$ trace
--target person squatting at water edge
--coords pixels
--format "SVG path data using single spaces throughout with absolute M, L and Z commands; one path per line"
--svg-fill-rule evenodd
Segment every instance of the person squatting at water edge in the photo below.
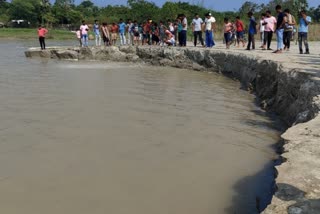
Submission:
M 216 29 L 216 20 L 212 13 L 208 12 L 201 18 L 199 14 L 195 14 L 193 19 L 189 24 L 186 15 L 180 13 L 175 20 L 170 20 L 156 22 L 149 18 L 140 23 L 128 19 L 126 24 L 121 18 L 118 23 L 113 23 L 109 25 L 105 22 L 100 26 L 98 20 L 95 20 L 92 29 L 94 36 L 96 46 L 101 46 L 101 37 L 105 46 L 114 45 L 145 45 L 174 46 L 187 47 L 188 25 L 192 26 L 193 40 L 193 46 L 197 48 L 198 39 L 202 47 L 211 48 L 215 46 L 214 36 Z M 291 14 L 289 9 L 282 10 L 281 5 L 277 5 L 274 12 L 277 12 L 277 17 L 272 16 L 272 12 L 268 10 L 259 15 L 259 21 L 256 21 L 255 13 L 251 12 L 247 13 L 249 19 L 248 23 L 244 23 L 238 15 L 233 22 L 229 17 L 224 17 L 223 33 L 224 41 L 228 50 L 232 43 L 238 44 L 236 48 L 239 48 L 241 43 L 246 50 L 255 50 L 255 36 L 259 31 L 260 43 L 259 47 L 263 50 L 271 50 L 271 44 L 274 32 L 276 33 L 277 43 L 277 49 L 272 53 L 283 53 L 284 50 L 289 51 L 291 46 L 291 41 L 295 25 L 297 25 L 295 17 Z M 305 10 L 300 11 L 298 33 L 299 49 L 299 53 L 309 54 L 310 52 L 308 41 L 308 33 L 311 22 L 311 17 L 307 15 Z M 81 27 L 76 31 L 77 38 L 81 47 L 88 47 L 90 28 L 83 19 Z M 45 49 L 45 44 L 44 40 L 47 30 L 39 26 L 38 32 L 40 45 L 41 49 Z M 246 31 L 245 26 L 248 26 L 248 42 L 247 46 L 244 36 Z M 305 52 L 303 52 L 303 44 L 305 48 Z

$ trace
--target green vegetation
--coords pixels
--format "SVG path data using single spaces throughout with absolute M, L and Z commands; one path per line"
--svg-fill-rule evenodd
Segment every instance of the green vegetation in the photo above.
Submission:
M 109 23 L 116 22 L 121 18 L 125 20 L 130 19 L 142 22 L 149 18 L 157 22 L 161 20 L 165 21 L 169 19 L 174 20 L 178 14 L 185 13 L 190 22 L 196 12 L 202 16 L 209 11 L 200 4 L 193 5 L 187 2 L 177 1 L 167 1 L 161 8 L 151 1 L 143 0 L 128 0 L 126 6 L 120 5 L 99 7 L 89 0 L 83 0 L 81 4 L 75 5 L 73 0 L 56 0 L 52 5 L 50 0 L 0 0 L 0 28 L 2 23 L 8 27 L 12 26 L 11 20 L 25 20 L 31 23 L 29 26 L 33 30 L 20 30 L 0 29 L 0 38 L 8 37 L 11 38 L 32 38 L 36 37 L 35 29 L 39 23 L 50 29 L 61 29 L 74 30 L 80 26 L 82 20 L 86 20 L 90 25 L 96 19 L 100 21 Z M 306 9 L 308 14 L 313 18 L 313 23 L 320 22 L 320 5 L 316 8 L 308 8 L 308 0 L 271 0 L 266 4 L 259 4 L 249 1 L 245 1 L 238 11 L 231 11 L 221 12 L 210 10 L 213 14 L 217 21 L 218 29 L 219 33 L 223 24 L 223 18 L 227 17 L 233 20 L 236 16 L 240 16 L 248 24 L 248 19 L 246 14 L 250 11 L 254 12 L 256 18 L 259 18 L 260 14 L 266 10 L 270 10 L 275 13 L 274 9 L 277 4 L 281 4 L 284 8 L 289 8 L 297 19 L 299 10 Z M 74 38 L 71 32 L 60 30 L 50 30 L 47 38 L 62 39 Z M 314 24 L 310 31 L 314 29 L 318 30 L 320 27 Z M 320 39 L 318 33 L 314 32 L 314 39 Z M 217 38 L 220 37 L 218 32 Z
M 144 21 L 148 18 L 158 21 L 160 20 L 175 19 L 178 13 L 185 13 L 189 18 L 193 17 L 194 13 L 198 13 L 202 16 L 209 11 L 200 4 L 196 5 L 180 1 L 176 2 L 168 1 L 161 7 L 150 1 L 144 0 L 128 0 L 126 6 L 122 5 L 99 7 L 89 0 L 84 0 L 80 5 L 75 5 L 73 0 L 56 0 L 52 5 L 50 0 L 12 0 L 11 2 L 7 0 L 0 0 L 0 22 L 7 23 L 11 20 L 18 20 L 22 19 L 30 22 L 32 27 L 42 24 L 55 27 L 63 27 L 78 26 L 81 22 L 84 19 L 91 23 L 96 19 L 109 22 L 117 22 L 120 18 L 138 20 L 139 22 Z M 307 0 L 270 0 L 269 4 L 257 4 L 250 1 L 245 1 L 238 11 L 220 12 L 212 11 L 216 19 L 220 22 L 226 17 L 233 18 L 238 15 L 245 19 L 247 18 L 246 15 L 249 11 L 259 14 L 269 9 L 274 12 L 275 5 L 280 4 L 285 8 L 289 8 L 294 16 L 298 16 L 298 11 L 302 9 L 307 9 L 310 16 L 316 21 L 320 21 L 320 5 L 316 8 L 308 8 Z
M 37 39 L 38 37 L 37 33 L 37 29 L 23 28 L 0 28 L 0 40 L 1 38 L 6 39 Z M 65 40 L 71 39 L 75 39 L 75 34 L 71 32 L 66 30 L 61 30 L 53 29 L 51 30 L 50 30 L 47 36 L 48 39 Z

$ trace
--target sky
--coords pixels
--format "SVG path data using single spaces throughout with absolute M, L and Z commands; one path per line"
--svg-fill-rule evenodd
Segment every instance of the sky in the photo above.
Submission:
M 238 10 L 241 6 L 246 0 L 205 0 L 203 1 L 205 6 L 205 7 L 219 11 L 233 11 Z M 105 6 L 109 4 L 114 5 L 118 4 L 118 5 L 122 4 L 126 5 L 127 1 L 128 0 L 90 0 L 93 2 L 97 5 L 100 6 Z M 309 0 L 309 7 L 314 7 L 320 5 L 320 1 L 318 0 Z M 150 0 L 156 3 L 157 5 L 161 6 L 167 0 Z M 252 2 L 259 3 L 267 3 L 270 1 L 268 0 L 251 0 Z M 202 0 L 184 0 L 187 2 L 196 4 Z M 75 0 L 75 3 L 78 4 L 82 2 L 82 0 Z M 173 1 L 179 1 L 177 0 L 170 0 Z

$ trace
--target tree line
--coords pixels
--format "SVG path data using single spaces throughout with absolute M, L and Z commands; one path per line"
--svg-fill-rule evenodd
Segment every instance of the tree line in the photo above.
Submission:
M 232 18 L 239 16 L 245 20 L 249 11 L 253 12 L 258 19 L 259 14 L 268 10 L 274 11 L 275 6 L 279 4 L 291 10 L 293 15 L 298 16 L 299 10 L 304 9 L 308 11 L 308 15 L 312 17 L 315 22 L 320 22 L 320 5 L 309 9 L 307 0 L 272 0 L 267 4 L 258 4 L 247 0 L 237 11 L 231 11 L 221 12 L 212 10 L 204 7 L 201 3 L 197 4 L 191 4 L 188 2 L 174 2 L 168 1 L 160 7 L 153 2 L 144 0 L 128 0 L 126 5 L 108 5 L 100 7 L 96 5 L 90 0 L 84 0 L 77 6 L 73 0 L 56 0 L 52 5 L 49 0 L 13 0 L 10 2 L 6 0 L 0 0 L 0 22 L 8 23 L 12 20 L 25 20 L 29 22 L 31 27 L 37 26 L 38 24 L 42 24 L 48 27 L 75 26 L 79 26 L 81 20 L 85 20 L 89 23 L 95 20 L 105 21 L 110 23 L 114 22 L 118 22 L 120 18 L 125 19 L 137 20 L 139 23 L 149 18 L 157 21 L 162 20 L 175 19 L 178 14 L 184 14 L 190 19 L 196 12 L 202 16 L 210 10 L 217 20 L 222 23 L 224 17 Z

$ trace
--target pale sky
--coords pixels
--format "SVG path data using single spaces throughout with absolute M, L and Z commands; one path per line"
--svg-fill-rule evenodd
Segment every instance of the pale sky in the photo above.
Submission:
M 238 10 L 240 7 L 245 1 L 246 0 L 240 1 L 242 0 L 203 0 L 205 7 L 216 10 L 221 11 L 229 11 Z M 113 5 L 120 4 L 127 4 L 127 0 L 92 0 L 96 5 L 101 6 L 105 6 L 109 4 Z M 320 5 L 320 1 L 318 0 L 309 0 L 309 7 L 315 7 L 319 5 Z M 154 1 L 157 5 L 161 6 L 167 0 L 154 0 Z M 199 0 L 186 0 L 186 2 L 196 4 L 203 1 Z M 252 2 L 261 3 L 267 3 L 270 1 L 268 0 L 252 0 Z M 84 0 L 75 0 L 75 3 L 78 4 L 82 2 Z M 177 0 L 170 0 L 173 1 L 179 1 Z

